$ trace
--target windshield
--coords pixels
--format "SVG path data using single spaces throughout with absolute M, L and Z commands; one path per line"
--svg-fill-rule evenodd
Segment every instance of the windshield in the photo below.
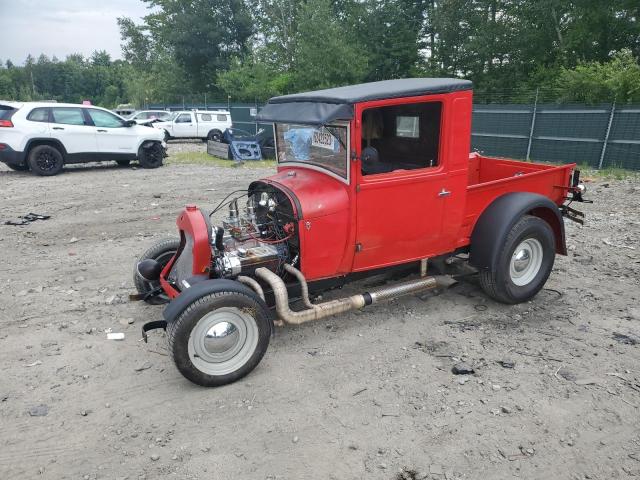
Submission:
M 275 125 L 277 144 L 277 156 L 279 164 L 291 163 L 307 164 L 325 169 L 343 179 L 348 180 L 348 164 L 347 160 L 348 142 L 346 126 L 336 125 L 317 127 L 306 125 L 279 123 Z

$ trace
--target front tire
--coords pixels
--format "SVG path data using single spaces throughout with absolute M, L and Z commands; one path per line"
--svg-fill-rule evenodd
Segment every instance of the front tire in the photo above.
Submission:
M 216 387 L 234 382 L 247 375 L 258 365 L 268 348 L 271 331 L 270 312 L 262 302 L 245 293 L 230 291 L 221 291 L 209 294 L 195 301 L 186 308 L 175 321 L 169 323 L 167 327 L 169 348 L 175 364 L 184 377 L 198 385 L 208 387 Z
M 555 239 L 553 231 L 547 222 L 535 216 L 525 215 L 512 227 L 505 240 L 494 269 L 480 271 L 480 283 L 484 291 L 492 298 L 502 303 L 511 304 L 521 303 L 531 299 L 540 291 L 546 282 L 552 270 L 555 258 Z
M 157 243 L 144 252 L 137 261 L 134 266 L 133 277 L 134 284 L 139 294 L 145 295 L 160 286 L 159 281 L 154 282 L 150 282 L 143 278 L 138 272 L 137 267 L 138 263 L 148 259 L 153 259 L 160 263 L 164 268 L 178 250 L 180 243 L 180 239 L 166 239 Z M 168 303 L 170 299 L 165 293 L 147 298 L 145 301 L 152 305 L 159 305 Z
M 64 161 L 62 153 L 56 148 L 50 145 L 38 145 L 30 150 L 28 157 L 28 163 L 31 170 L 34 174 L 42 176 L 52 176 L 61 172 L 64 165 Z
M 146 148 L 144 147 L 140 147 L 138 157 L 139 163 L 142 168 L 150 169 L 159 167 L 163 165 L 164 149 L 160 143 L 152 143 L 154 144 Z

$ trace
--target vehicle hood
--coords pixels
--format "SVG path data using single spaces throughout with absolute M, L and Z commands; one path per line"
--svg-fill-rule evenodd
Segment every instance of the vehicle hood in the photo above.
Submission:
M 281 168 L 277 174 L 266 178 L 260 181 L 279 187 L 287 194 L 297 200 L 298 217 L 307 219 L 320 217 L 347 210 L 350 204 L 349 197 L 349 186 L 338 180 L 324 173 L 309 169 L 296 167 L 286 168 Z

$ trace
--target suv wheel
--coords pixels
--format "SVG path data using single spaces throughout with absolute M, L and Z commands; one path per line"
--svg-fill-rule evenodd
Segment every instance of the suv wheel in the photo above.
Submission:
M 140 147 L 138 158 L 141 168 L 157 168 L 163 165 L 164 149 L 160 143 L 153 143 L 153 145 L 146 147 Z
M 28 156 L 28 164 L 32 172 L 37 175 L 46 176 L 50 176 L 58 174 L 63 169 L 64 161 L 62 153 L 57 148 L 50 145 L 40 145 L 31 149 Z
M 6 164 L 9 168 L 15 171 L 27 171 L 29 170 L 29 166 L 26 164 L 22 165 L 18 164 Z

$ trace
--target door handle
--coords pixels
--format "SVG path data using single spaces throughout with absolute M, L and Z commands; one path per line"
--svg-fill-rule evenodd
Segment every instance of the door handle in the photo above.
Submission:
M 102 129 L 98 129 L 97 132 L 105 132 L 106 134 L 107 130 Z
M 438 194 L 439 197 L 445 197 L 450 195 L 451 193 L 452 192 L 448 191 L 444 188 L 442 188 L 442 189 Z
M 64 130 L 64 128 L 62 127 L 52 127 L 53 130 Z

